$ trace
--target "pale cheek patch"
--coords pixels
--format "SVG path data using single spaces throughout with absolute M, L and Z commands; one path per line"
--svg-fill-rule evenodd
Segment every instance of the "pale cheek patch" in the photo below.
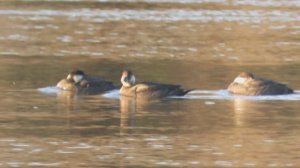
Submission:
M 246 78 L 238 77 L 236 78 L 235 78 L 234 82 L 239 84 L 243 84 L 247 79 Z
M 73 77 L 69 74 L 67 77 L 67 79 L 71 80 L 72 78 Z
M 125 81 L 125 77 L 122 77 L 121 80 L 122 85 L 125 87 L 130 87 L 130 84 L 129 83 Z
M 81 81 L 83 78 L 83 76 L 81 75 L 75 75 L 73 78 L 76 83 Z
M 125 81 L 125 78 L 127 77 L 122 77 L 121 80 L 122 85 L 126 87 L 130 87 L 135 84 L 135 79 L 136 81 L 135 76 L 132 75 L 130 79 L 128 80 L 130 81 Z

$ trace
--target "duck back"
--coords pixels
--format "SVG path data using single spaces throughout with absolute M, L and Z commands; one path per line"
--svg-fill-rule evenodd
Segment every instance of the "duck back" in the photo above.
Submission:
M 293 90 L 289 88 L 285 85 L 280 83 L 269 80 L 259 79 L 253 79 L 253 80 L 248 82 L 244 84 L 234 83 L 236 82 L 231 83 L 228 87 L 228 91 L 233 94 L 242 95 L 252 96 L 263 95 L 274 95 L 289 94 L 293 93 Z
M 121 94 L 127 96 L 137 97 L 152 98 L 161 98 L 171 96 L 182 96 L 188 93 L 190 90 L 183 89 L 180 85 L 164 84 L 157 83 L 151 82 L 143 82 L 130 87 L 125 87 L 123 86 L 120 91 Z
M 261 95 L 276 95 L 285 94 L 289 94 L 293 93 L 293 90 L 287 87 L 286 85 L 269 80 L 264 80 L 259 93 Z
M 98 94 L 115 89 L 118 87 L 114 86 L 112 82 L 104 80 L 105 79 L 93 77 L 88 76 L 87 78 L 83 80 L 78 84 L 77 83 L 78 92 L 81 94 Z
M 99 94 L 118 88 L 114 86 L 112 82 L 104 80 L 105 79 L 93 77 L 87 76 L 87 77 L 78 83 L 74 83 L 73 81 L 66 79 L 62 79 L 56 86 L 59 88 L 63 90 L 76 92 L 78 94 L 86 94 L 88 95 Z

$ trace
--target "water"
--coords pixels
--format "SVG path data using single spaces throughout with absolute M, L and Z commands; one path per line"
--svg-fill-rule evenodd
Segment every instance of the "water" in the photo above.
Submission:
M 14 1 L 0 2 L 0 20 L 1 24 L 0 39 L 0 88 L 2 97 L 0 103 L 0 167 L 299 167 L 299 150 L 300 116 L 298 112 L 300 95 L 300 81 L 298 77 L 300 64 L 299 47 L 300 20 L 299 15 L 299 1 L 293 0 L 242 1 L 232 0 L 166 0 L 86 1 Z M 121 70 L 130 68 L 135 74 L 138 80 L 180 84 L 187 88 L 195 88 L 193 92 L 183 97 L 171 97 L 163 100 L 145 101 L 120 97 L 117 90 L 100 95 L 80 96 L 61 91 L 54 87 L 58 81 L 66 76 L 69 71 L 76 68 L 82 69 L 90 74 L 106 78 L 119 85 Z M 249 71 L 261 76 L 286 83 L 297 91 L 294 95 L 252 97 L 232 96 L 224 89 L 240 71 Z

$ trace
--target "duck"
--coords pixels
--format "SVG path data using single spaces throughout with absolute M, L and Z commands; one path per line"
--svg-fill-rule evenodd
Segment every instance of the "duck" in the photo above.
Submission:
M 186 94 L 192 90 L 193 89 L 184 89 L 179 85 L 168 84 L 164 84 L 152 82 L 146 82 L 136 83 L 136 78 L 133 73 L 129 70 L 125 70 L 122 72 L 121 81 L 122 85 L 120 90 L 120 94 L 121 96 L 125 96 L 139 98 L 162 98 L 172 96 L 182 96 Z
M 281 83 L 266 79 L 263 79 L 259 77 L 257 77 L 253 74 L 248 72 L 241 72 L 228 87 L 227 89 L 231 94 L 240 95 L 250 96 L 269 95 L 279 95 L 290 94 L 294 93 L 293 89 L 290 88 L 286 85 Z
M 105 80 L 101 78 L 91 76 L 87 75 L 84 71 L 80 70 L 75 70 L 68 74 L 66 78 L 59 81 L 56 86 L 57 87 L 63 90 L 68 91 L 76 92 L 80 94 L 98 94 L 103 93 L 107 91 L 113 90 L 117 88 L 112 82 Z

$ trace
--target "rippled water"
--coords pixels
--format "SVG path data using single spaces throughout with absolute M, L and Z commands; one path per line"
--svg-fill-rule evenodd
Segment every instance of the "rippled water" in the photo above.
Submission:
M 57 1 L 0 1 L 0 88 L 2 95 L 0 106 L 0 167 L 299 167 L 299 149 L 300 117 L 299 113 L 300 83 L 298 76 L 300 72 L 299 41 L 300 25 L 299 0 L 268 0 L 264 1 L 252 0 L 200 0 L 144 0 L 108 1 L 104 0 L 78 1 L 73 0 Z M 136 100 L 120 97 L 117 90 L 100 95 L 88 96 L 80 96 L 58 90 L 54 87 L 58 81 L 66 76 L 69 71 L 79 67 L 90 74 L 106 78 L 119 85 L 120 72 L 126 68 L 132 69 L 139 81 L 151 81 L 180 84 L 195 91 L 183 97 L 171 97 L 166 99 L 153 101 Z M 252 97 L 232 96 L 224 89 L 240 71 L 249 71 L 261 76 L 286 83 L 297 91 L 293 95 Z

